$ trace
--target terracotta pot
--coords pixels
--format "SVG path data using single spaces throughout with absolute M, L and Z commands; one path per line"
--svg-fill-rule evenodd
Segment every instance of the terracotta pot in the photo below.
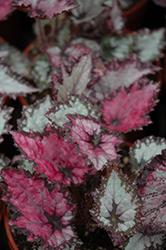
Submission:
M 126 28 L 132 30 L 136 30 L 140 28 L 143 16 L 144 13 L 148 5 L 149 0 L 140 0 L 139 2 L 129 9 L 125 11 L 124 10 L 124 14 L 126 19 Z
M 11 232 L 10 227 L 8 224 L 9 216 L 9 212 L 8 208 L 7 208 L 5 203 L 3 203 L 4 209 L 3 208 L 4 221 L 4 225 L 6 233 L 8 239 L 8 243 L 11 250 L 19 250 L 14 240 Z

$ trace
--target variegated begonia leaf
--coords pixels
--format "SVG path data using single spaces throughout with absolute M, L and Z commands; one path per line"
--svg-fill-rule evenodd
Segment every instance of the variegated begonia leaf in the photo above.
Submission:
M 85 155 L 87 155 L 88 159 L 93 163 L 95 169 L 97 170 L 101 170 L 108 161 L 112 161 L 118 159 L 118 155 L 116 152 L 116 145 L 122 142 L 121 140 L 120 140 L 115 136 L 111 134 L 103 134 L 103 132 L 100 124 L 95 122 L 91 119 L 82 118 L 76 117 L 73 118 L 69 116 L 68 117 L 72 122 L 73 126 L 71 126 L 71 138 L 74 142 L 78 143 L 80 151 Z
M 163 138 L 149 136 L 141 140 L 137 140 L 134 144 L 133 147 L 130 147 L 130 157 L 129 159 L 135 171 L 137 171 L 142 168 L 147 164 L 157 155 L 162 154 L 162 150 L 165 149 L 166 149 L 166 140 Z
M 144 218 L 138 232 L 150 235 L 165 233 L 166 233 L 166 165 L 164 161 L 162 159 L 162 155 L 159 155 L 154 158 L 150 163 L 141 170 L 140 169 L 140 174 L 137 178 L 137 183 L 139 190 L 139 192 L 141 196 L 144 201 L 142 210 L 141 211 L 142 215 Z
M 10 4 L 11 2 L 11 0 L 7 0 L 3 1 L 5 0 L 0 0 L 0 21 L 7 18 L 7 16 L 12 10 L 12 8 Z
M 52 66 L 56 68 L 60 67 L 60 65 L 62 58 L 61 60 L 61 55 L 62 51 L 60 47 L 56 46 L 51 46 L 47 48 L 46 47 L 46 52 L 50 61 Z
M 85 173 L 88 173 L 89 169 L 88 165 L 86 161 L 86 157 L 81 154 L 78 154 L 76 147 L 75 149 L 75 145 L 66 140 L 60 135 L 59 135 L 57 131 L 52 131 L 53 129 L 49 126 L 47 126 L 45 133 L 36 135 L 31 132 L 30 135 L 16 132 L 11 132 L 16 143 L 23 151 L 23 157 L 28 158 L 38 165 L 34 167 L 34 170 L 38 170 L 40 173 L 44 173 L 47 177 L 54 181 L 58 181 L 66 185 L 70 185 L 71 181 L 76 184 L 81 183 L 85 180 L 83 177 Z
M 0 65 L 0 93 L 3 94 L 12 96 L 14 98 L 18 95 L 24 95 L 30 93 L 36 92 L 39 90 L 36 88 L 34 88 L 27 85 L 27 82 L 23 83 L 25 82 L 18 76 L 16 78 L 16 75 L 10 71 L 8 67 L 3 65 Z
M 14 47 L 6 43 L 1 43 L 0 46 L 0 58 L 2 58 L 4 63 L 11 67 L 11 71 L 20 75 L 23 76 L 29 77 L 31 66 L 31 64 L 27 57 L 20 51 Z
M 95 40 L 90 39 L 82 37 L 78 37 L 78 38 L 73 39 L 71 42 L 72 45 L 76 45 L 76 46 L 80 45 L 81 48 L 81 43 L 83 46 L 83 44 L 89 48 L 96 53 L 97 52 L 101 52 L 101 47 L 97 41 Z M 87 51 L 85 46 L 85 53 L 89 52 L 88 51 L 88 49 Z M 68 48 L 70 48 L 69 46 L 67 49 L 68 52 Z M 74 57 L 74 52 L 73 55 Z
M 89 115 L 95 118 L 99 118 L 100 113 L 99 112 L 95 106 L 95 105 L 90 102 L 85 96 L 83 96 L 80 98 L 76 96 L 70 96 L 67 103 L 55 103 L 55 106 L 46 113 L 46 117 L 54 124 L 57 124 L 58 126 L 62 126 L 67 122 L 69 122 L 69 120 L 66 115 L 69 114 L 79 114 L 84 116 L 88 116 Z
M 93 0 L 89 1 L 83 0 L 78 0 L 76 1 L 80 6 L 77 8 L 72 10 L 71 13 L 74 15 L 71 18 L 75 24 L 81 24 L 79 23 L 89 22 L 93 20 L 94 18 L 99 16 L 104 10 L 104 5 L 103 7 L 104 0 Z
M 103 51 L 103 55 L 105 59 L 109 60 L 114 58 L 114 57 L 120 60 L 123 60 L 130 57 L 132 50 L 134 42 L 134 36 L 130 35 L 124 35 L 123 33 L 123 36 L 118 35 L 120 36 L 103 37 L 101 45 L 101 47 Z
M 91 79 L 92 62 L 91 55 L 91 54 L 83 56 L 82 56 L 80 60 L 73 68 L 70 75 L 67 73 L 63 65 L 63 63 L 61 67 L 62 73 L 63 84 L 55 83 L 55 87 L 58 91 L 57 97 L 58 101 L 66 101 L 67 99 L 67 94 L 69 93 L 77 95 L 80 95 L 84 93 L 87 87 L 87 86 Z
M 118 61 L 116 58 L 111 61 L 107 70 L 106 68 L 106 72 L 101 78 L 94 86 L 94 90 L 96 91 L 96 98 L 102 100 L 106 96 L 108 97 L 114 90 L 120 88 L 118 87 L 124 86 L 128 87 L 136 81 L 146 75 L 154 73 L 154 70 L 158 70 L 158 67 L 151 67 L 151 65 L 141 63 L 136 57 L 132 57 L 129 59 L 127 59 L 123 61 Z
M 134 52 L 136 52 L 137 56 L 140 58 L 142 62 L 147 62 L 155 60 L 157 60 L 163 55 L 161 52 L 161 51 L 164 47 L 166 45 L 165 38 L 165 29 L 163 28 L 159 28 L 161 29 L 155 30 L 151 32 L 147 29 L 141 31 L 137 34 L 135 36 Z
M 77 64 L 80 57 L 86 56 L 91 53 L 91 48 L 87 46 L 83 43 L 79 43 L 73 44 L 75 43 L 71 44 L 70 45 L 69 47 L 68 45 L 64 51 L 62 50 L 57 46 L 50 47 L 46 49 L 46 53 L 48 54 L 50 60 L 53 67 L 57 68 L 61 68 L 61 62 L 70 70 L 68 71 L 72 71 L 73 65 Z
M 79 6 L 75 4 L 75 0 L 34 0 L 13 0 L 11 4 L 15 7 L 21 7 L 23 6 L 28 8 L 30 17 L 36 17 L 49 19 L 55 17 L 55 16 L 67 11 L 71 10 Z
M 52 81 L 51 74 L 54 73 L 54 74 L 58 72 L 57 71 L 55 67 L 53 70 L 48 59 L 47 55 L 42 55 L 32 64 L 31 75 L 33 78 L 34 82 L 35 82 L 37 87 L 42 91 L 44 88 L 48 87 L 51 81 Z
M 118 36 L 104 37 L 102 41 L 102 45 L 103 53 L 104 57 L 109 60 L 115 57 L 120 60 L 122 60 L 126 58 L 130 58 L 131 54 L 136 54 L 139 59 L 143 62 L 150 62 L 158 59 L 164 55 L 161 52 L 162 48 L 163 50 L 165 45 L 164 31 L 165 33 L 164 28 L 160 28 L 160 29 L 152 31 L 148 29 L 141 30 L 132 34 L 123 34 L 123 36 Z
M 3 139 L 1 136 L 2 134 L 7 133 L 7 130 L 10 129 L 11 129 L 11 125 L 7 123 L 10 120 L 11 116 L 12 111 L 13 113 L 13 108 L 11 107 L 0 107 L 0 143 L 1 141 L 2 143 Z M 3 98 L 0 98 L 0 102 L 3 103 Z
M 91 212 L 92 215 L 96 222 L 107 231 L 112 239 L 114 244 L 118 243 L 116 238 L 124 234 L 129 235 L 135 231 L 135 227 L 139 219 L 139 211 L 141 204 L 140 199 L 137 195 L 136 187 L 133 185 L 129 185 L 126 179 L 120 175 L 116 170 L 112 170 L 112 171 L 109 177 L 103 181 L 101 188 L 96 190 L 93 194 L 94 195 L 95 205 Z
M 114 92 L 111 98 L 105 100 L 103 110 L 102 108 L 105 124 L 105 126 L 112 131 L 116 130 L 122 132 L 127 132 L 134 129 L 142 129 L 142 127 L 150 123 L 149 115 L 150 111 L 152 111 L 154 106 L 157 102 L 156 97 L 157 99 L 158 84 L 143 80 L 134 84 L 128 88 L 124 87 L 123 86 Z
M 155 250 L 162 249 L 158 246 L 161 246 L 164 235 L 165 234 L 158 234 L 150 236 L 147 236 L 140 233 L 136 233 L 135 235 L 130 238 L 128 243 L 125 248 L 125 250 L 131 250 L 135 249 L 144 250 L 149 250 L 153 249 Z
M 106 0 L 105 3 L 107 5 L 111 7 L 109 13 L 109 18 L 106 23 L 107 23 L 107 24 L 109 28 L 114 30 L 119 33 L 123 32 L 122 31 L 122 29 L 124 25 L 124 19 L 122 13 L 123 13 L 120 5 L 118 1 L 117 0 L 109 1 L 111 0 Z M 110 3 L 111 1 L 111 5 Z
M 49 191 L 44 181 L 31 176 L 30 173 L 26 172 L 22 169 L 16 171 L 13 167 L 8 169 L 3 169 L 1 173 L 3 180 L 7 183 L 6 188 L 5 186 L 2 200 L 14 206 L 16 211 L 13 217 L 9 222 L 9 226 L 15 226 L 22 229 L 27 230 L 30 234 L 27 239 L 30 241 L 34 241 L 38 239 L 43 239 L 43 243 L 42 247 L 46 248 L 50 246 L 58 250 L 63 248 L 64 244 L 69 242 L 76 237 L 70 223 L 73 217 L 74 205 L 70 205 L 68 201 L 69 197 L 61 191 L 59 184 L 55 185 L 53 190 Z
M 48 123 L 50 123 L 46 117 L 45 116 L 46 112 L 52 107 L 52 103 L 49 96 L 48 96 L 43 100 L 39 101 L 34 105 L 28 106 L 24 106 L 22 111 L 23 115 L 22 119 L 18 120 L 19 129 L 28 132 L 31 130 L 38 132 L 43 132 L 44 129 Z

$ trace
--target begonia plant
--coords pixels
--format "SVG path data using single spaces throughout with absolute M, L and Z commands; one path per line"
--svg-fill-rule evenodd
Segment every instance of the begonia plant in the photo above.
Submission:
M 163 249 L 166 244 L 166 199 L 165 195 L 166 183 L 166 140 L 158 137 L 148 136 L 141 140 L 136 140 L 130 148 L 127 156 L 128 162 L 124 164 L 122 151 L 126 144 L 128 132 L 141 130 L 146 126 L 151 123 L 150 114 L 158 103 L 159 83 L 154 81 L 155 75 L 161 68 L 155 65 L 155 60 L 160 58 L 165 45 L 163 28 L 153 31 L 145 29 L 129 34 L 124 30 L 125 22 L 121 4 L 118 0 L 97 0 L 92 1 L 84 0 L 10 0 L 5 2 L 0 0 L 0 19 L 7 18 L 9 13 L 16 9 L 23 11 L 36 20 L 34 27 L 36 34 L 36 39 L 28 52 L 23 53 L 5 42 L 0 43 L 0 68 L 1 120 L 0 133 L 2 140 L 5 133 L 11 135 L 20 154 L 14 155 L 11 161 L 2 154 L 0 159 L 2 196 L 2 201 L 7 204 L 10 211 L 9 225 L 27 237 L 27 242 L 31 242 L 38 249 L 102 249 L 95 246 L 88 248 L 85 241 L 85 235 L 101 230 L 110 239 L 106 249 L 118 248 L 126 250 Z M 9 121 L 14 109 L 5 103 L 5 96 L 15 99 L 19 96 L 24 96 L 29 104 L 22 107 L 22 114 L 17 120 L 17 127 L 13 128 Z

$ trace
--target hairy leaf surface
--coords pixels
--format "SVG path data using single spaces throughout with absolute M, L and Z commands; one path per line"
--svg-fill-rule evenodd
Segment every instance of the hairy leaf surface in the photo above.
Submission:
M 63 85 L 57 83 L 55 87 L 58 89 L 58 101 L 64 100 L 65 101 L 67 97 L 66 98 L 67 93 L 69 93 L 77 95 L 81 95 L 85 90 L 91 78 L 91 74 L 92 64 L 91 54 L 83 56 L 82 56 L 79 62 L 79 63 L 74 66 L 70 75 L 66 72 L 64 67 L 62 63 L 61 69 L 62 71 Z
M 152 136 L 150 136 L 141 140 L 137 140 L 134 144 L 134 146 L 130 148 L 130 161 L 135 171 L 137 171 L 142 168 L 147 164 L 157 155 L 162 154 L 162 150 L 166 148 L 166 140 L 163 139 L 165 138 L 160 138 L 158 137 L 156 138 Z
M 41 173 L 43 173 L 52 180 L 62 182 L 63 184 L 70 185 L 71 182 L 80 183 L 84 181 L 83 177 L 89 170 L 86 160 L 86 157 L 78 154 L 76 147 L 75 149 L 75 144 L 71 144 L 71 143 L 65 140 L 55 131 L 50 131 L 52 130 L 48 125 L 47 130 L 47 134 L 35 135 L 31 133 L 30 136 L 15 132 L 11 132 L 15 141 L 19 146 L 23 150 L 25 157 L 29 157 L 29 159 L 37 164 L 37 167 L 34 167 L 34 170 L 38 170 Z
M 113 242 L 116 241 L 116 235 L 123 235 L 123 233 L 127 234 L 134 229 L 136 225 L 138 217 L 138 210 L 140 205 L 138 202 L 138 198 L 136 194 L 136 188 L 130 184 L 130 188 L 125 181 L 117 171 L 113 170 L 108 178 L 104 182 L 104 183 L 99 190 L 96 190 L 95 197 L 95 201 L 96 205 L 91 211 L 92 214 L 101 227 L 105 228 L 110 234 L 112 233 Z
M 105 124 L 111 131 L 115 130 L 123 132 L 126 132 L 133 129 L 140 129 L 144 126 L 150 124 L 149 113 L 153 110 L 153 106 L 157 103 L 156 97 L 158 90 L 158 84 L 148 83 L 150 84 L 140 84 L 136 83 L 129 88 L 122 87 L 115 91 L 111 99 L 106 99 L 104 102 L 103 112 L 104 116 Z
M 23 80 L 19 79 L 19 77 L 16 78 L 14 74 L 12 76 L 12 74 L 6 66 L 0 65 L 0 93 L 8 95 L 10 95 L 13 97 L 15 97 L 17 95 L 31 93 L 36 92 L 39 90 L 36 88 L 34 88 L 24 84 Z
M 71 128 L 72 140 L 78 143 L 80 151 L 84 154 L 87 155 L 89 160 L 93 163 L 96 170 L 101 170 L 108 161 L 110 161 L 114 160 L 118 158 L 118 156 L 116 152 L 115 146 L 121 142 L 116 136 L 109 134 L 103 134 L 102 131 L 100 124 L 96 123 L 89 119 L 81 119 L 77 118 L 73 119 L 69 116 L 69 119 L 73 120 L 72 121 L 73 125 Z
M 141 61 L 145 63 L 146 63 L 157 60 L 164 55 L 160 51 L 165 47 L 165 43 L 164 32 L 165 34 L 164 28 L 160 28 L 160 29 L 152 31 L 148 29 L 141 30 L 137 32 L 132 33 L 132 35 L 130 34 L 125 34 L 117 36 L 105 37 L 103 39 L 102 46 L 104 55 L 106 59 L 110 59 L 114 57 L 119 58 L 117 59 L 122 60 L 126 58 L 130 58 L 131 54 L 136 54 Z
M 44 100 L 39 101 L 33 106 L 24 106 L 23 109 L 23 117 L 22 119 L 18 121 L 19 129 L 28 132 L 31 130 L 38 132 L 43 132 L 44 129 L 48 123 L 50 123 L 46 117 L 45 116 L 46 112 L 52 107 L 52 104 L 50 99 L 48 95 Z
M 17 171 L 12 168 L 7 169 L 3 169 L 1 173 L 3 178 L 7 185 L 7 190 L 3 196 L 3 200 L 13 205 L 16 209 L 16 215 L 18 216 L 9 221 L 10 226 L 16 226 L 23 229 L 27 229 L 30 233 L 27 240 L 33 241 L 36 239 L 41 238 L 45 241 L 42 247 L 47 248 L 45 247 L 51 246 L 57 249 L 61 249 L 60 246 L 65 243 L 71 240 L 75 236 L 73 231 L 70 225 L 70 222 L 73 217 L 72 210 L 73 212 L 74 207 L 73 205 L 69 205 L 67 199 L 60 189 L 59 185 L 55 185 L 54 189 L 51 191 L 46 187 L 44 181 L 40 179 L 35 179 L 35 177 L 27 177 L 25 172 L 22 170 Z
M 144 76 L 150 74 L 154 73 L 154 69 L 156 69 L 157 71 L 157 67 L 153 69 L 149 64 L 143 64 L 135 57 L 131 57 L 130 59 L 126 60 L 124 60 L 121 62 L 116 59 L 113 59 L 109 65 L 109 69 L 106 69 L 106 73 L 101 77 L 100 81 L 95 84 L 94 86 L 95 92 L 96 90 L 96 95 L 98 99 L 104 99 L 104 96 L 108 96 L 115 90 L 122 86 L 124 86 L 128 87 L 135 82 Z
M 2 61 L 9 66 L 10 66 L 11 71 L 20 75 L 23 76 L 29 77 L 30 73 L 30 66 L 31 68 L 30 61 L 26 56 L 13 46 L 9 45 L 8 43 L 4 42 L 5 43 L 0 43 L 0 56 L 3 60 Z
M 62 126 L 67 122 L 69 122 L 69 120 L 66 115 L 69 114 L 78 114 L 86 116 L 91 115 L 91 116 L 96 118 L 98 117 L 97 112 L 97 108 L 88 101 L 85 96 L 82 96 L 82 98 L 79 98 L 75 96 L 70 96 L 69 99 L 69 101 L 65 103 L 56 103 L 56 107 L 53 108 L 48 111 L 50 112 L 47 112 L 46 117 L 53 123 L 59 125 L 57 126 Z

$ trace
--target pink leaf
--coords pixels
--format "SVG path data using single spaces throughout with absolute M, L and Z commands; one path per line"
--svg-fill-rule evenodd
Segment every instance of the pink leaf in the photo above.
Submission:
M 52 180 L 61 182 L 69 186 L 72 180 L 75 184 L 84 182 L 83 175 L 88 172 L 88 166 L 86 162 L 86 157 L 78 154 L 75 145 L 63 139 L 55 130 L 51 133 L 47 132 L 47 134 L 36 135 L 31 132 L 31 136 L 30 136 L 15 132 L 11 132 L 15 141 L 23 151 L 25 153 L 24 156 L 26 157 L 28 156 L 30 160 L 36 162 L 38 166 L 33 170 L 37 170 L 44 174 Z M 51 129 L 47 129 L 50 131 L 51 132 Z
M 3 200 L 10 203 L 16 208 L 17 212 L 17 218 L 9 221 L 10 227 L 15 225 L 23 229 L 27 229 L 30 233 L 28 240 L 33 241 L 36 239 L 41 238 L 45 241 L 42 247 L 47 248 L 49 245 L 59 250 L 61 245 L 71 240 L 75 236 L 73 231 L 70 225 L 70 222 L 73 217 L 72 210 L 73 212 L 74 207 L 73 205 L 69 205 L 67 199 L 60 189 L 60 185 L 55 185 L 54 189 L 51 191 L 46 187 L 44 181 L 40 179 L 35 179 L 35 177 L 27 177 L 25 172 L 22 169 L 17 172 L 12 168 L 7 169 L 2 169 L 2 176 L 7 185 L 7 190 L 3 196 Z
M 129 88 L 122 87 L 115 91 L 111 99 L 106 99 L 104 102 L 103 113 L 105 122 L 105 126 L 109 128 L 112 131 L 116 130 L 122 132 L 126 132 L 133 129 L 140 129 L 144 126 L 149 124 L 150 122 L 149 116 L 149 112 L 153 110 L 153 106 L 157 103 L 156 98 L 158 90 L 158 84 L 148 83 L 150 84 L 144 84 L 144 81 L 143 84 L 137 83 L 133 85 Z
M 1 20 L 5 19 L 8 14 L 12 11 L 11 5 L 10 4 L 11 0 L 7 0 L 3 1 L 5 0 L 0 0 L 0 20 Z
M 92 161 L 96 170 L 101 170 L 108 160 L 109 162 L 118 158 L 118 156 L 116 152 L 115 145 L 120 143 L 121 141 L 117 139 L 118 138 L 110 134 L 103 134 L 102 131 L 100 124 L 96 123 L 89 119 L 81 119 L 77 118 L 73 119 L 69 116 L 68 118 L 72 120 L 73 125 L 71 128 L 72 140 L 78 143 L 81 152 L 89 157 L 87 158 Z
M 30 11 L 29 15 L 32 17 L 50 18 L 50 19 L 63 12 L 65 12 L 73 9 L 79 6 L 77 5 L 75 5 L 75 0 L 51 0 L 53 1 L 47 0 L 13 0 L 12 2 L 14 7 L 19 7 L 23 6 L 28 7 L 28 8 Z

